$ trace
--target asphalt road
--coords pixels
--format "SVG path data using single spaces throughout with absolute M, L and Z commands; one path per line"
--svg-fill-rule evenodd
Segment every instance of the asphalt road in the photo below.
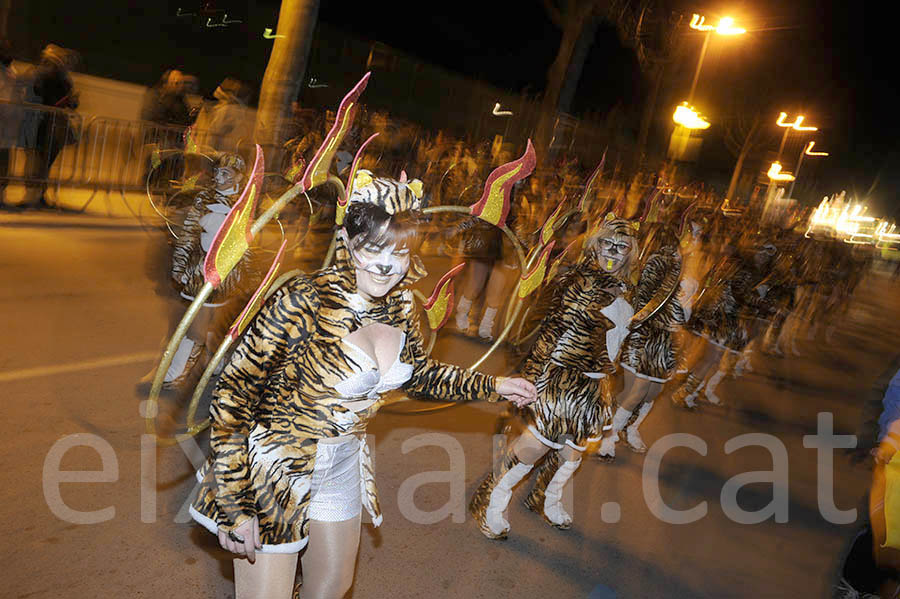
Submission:
M 719 387 L 726 404 L 688 413 L 660 401 L 641 430 L 651 443 L 674 433 L 689 433 L 706 445 L 705 456 L 688 447 L 676 447 L 661 457 L 658 499 L 645 492 L 646 466 L 660 463 L 622 448 L 614 465 L 586 459 L 574 478 L 573 528 L 564 532 L 553 529 L 521 505 L 526 489 L 518 488 L 510 508 L 511 536 L 505 543 L 484 539 L 463 507 L 491 463 L 494 425 L 502 405 L 475 404 L 410 414 L 396 412 L 434 407 L 424 402 L 399 403 L 380 413 L 370 427 L 385 523 L 378 530 L 365 523 L 353 597 L 568 597 L 617 598 L 826 597 L 841 553 L 856 524 L 829 524 L 817 504 L 817 452 L 804 446 L 803 436 L 816 433 L 818 412 L 832 413 L 836 432 L 852 434 L 859 424 L 861 401 L 894 356 L 900 327 L 898 285 L 875 273 L 865 279 L 833 342 L 800 343 L 805 355 L 785 361 L 754 355 L 752 371 Z M 190 447 L 157 450 L 143 442 L 136 381 L 153 366 L 177 299 L 160 293 L 151 271 L 163 238 L 139 228 L 49 214 L 36 217 L 24 213 L 0 219 L 0 304 L 3 324 L 0 383 L 7 416 L 0 423 L 0 532 L 4 540 L 6 597 L 229 597 L 232 567 L 209 533 L 185 520 L 183 506 L 193 484 Z M 787 522 L 737 523 L 726 514 L 719 498 L 729 479 L 741 473 L 773 470 L 771 453 L 759 446 L 725 452 L 728 440 L 747 433 L 771 434 L 787 451 L 787 483 L 775 485 L 787 498 Z M 841 511 L 860 507 L 867 491 L 869 470 L 853 464 L 838 449 L 834 459 L 834 504 Z M 485 346 L 445 332 L 434 354 L 466 366 Z M 740 489 L 737 502 L 744 510 L 762 510 L 774 497 L 771 482 L 754 482 Z M 707 513 L 691 524 L 669 524 L 656 517 L 662 503 L 681 511 L 706 501 Z M 489 372 L 510 372 L 515 359 L 503 352 L 487 364 Z

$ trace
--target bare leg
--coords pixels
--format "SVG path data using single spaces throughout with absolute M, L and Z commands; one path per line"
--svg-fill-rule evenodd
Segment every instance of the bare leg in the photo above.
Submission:
M 465 270 L 465 278 L 462 287 L 461 296 L 457 303 L 456 312 L 456 324 L 458 329 L 463 332 L 467 331 L 469 324 L 469 312 L 473 303 L 480 294 L 488 275 L 490 271 L 490 265 L 480 260 L 471 260 L 468 266 Z
M 236 599 L 256 599 L 265 597 L 267 599 L 291 599 L 292 595 L 298 554 L 294 553 L 289 554 L 257 553 L 255 563 L 251 564 L 246 558 L 237 558 L 233 560 L 234 567 Z
M 340 599 L 349 591 L 352 586 L 360 538 L 361 516 L 340 522 L 326 522 L 311 520 L 310 525 L 309 545 L 301 559 L 303 574 L 303 583 L 301 589 L 301 599 Z
M 490 339 L 493 335 L 494 321 L 496 314 L 503 306 L 506 298 L 505 293 L 507 285 L 506 268 L 500 261 L 497 261 L 492 270 L 487 284 L 484 315 L 479 325 L 479 336 L 486 339 Z

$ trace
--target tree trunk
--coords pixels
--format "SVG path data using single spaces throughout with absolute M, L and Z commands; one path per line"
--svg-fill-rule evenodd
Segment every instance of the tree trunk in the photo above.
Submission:
M 760 115 L 757 115 L 751 128 L 747 135 L 740 151 L 734 171 L 726 195 L 726 199 L 731 203 L 734 199 L 734 195 L 742 168 L 743 163 L 748 153 L 757 130 L 761 122 Z
M 548 82 L 542 100 L 540 108 L 539 122 L 536 134 L 535 145 L 539 151 L 538 156 L 546 156 L 549 148 L 552 132 L 559 106 L 559 100 L 566 74 L 582 29 L 582 22 L 577 20 L 567 20 L 556 58 L 548 72 Z
M 280 164 L 280 150 L 284 141 L 285 125 L 290 115 L 292 102 L 297 98 L 304 77 L 319 7 L 319 0 L 282 0 L 272 52 L 265 72 L 261 90 L 254 137 L 266 153 L 267 163 L 274 166 Z
M 665 63 L 660 63 L 656 65 L 653 74 L 653 81 L 651 89 L 644 106 L 639 133 L 637 141 L 637 168 L 641 168 L 646 154 L 646 149 L 651 125 L 656 112 L 656 106 L 659 94 L 665 74 Z
M 572 104 L 588 53 L 595 40 L 600 20 L 595 17 L 588 17 L 588 21 L 579 36 L 568 65 L 560 93 L 558 104 L 558 111 L 570 113 Z

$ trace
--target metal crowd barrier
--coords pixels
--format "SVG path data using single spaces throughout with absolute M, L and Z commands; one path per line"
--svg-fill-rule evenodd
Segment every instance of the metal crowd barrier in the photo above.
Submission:
M 146 187 L 154 150 L 160 150 L 161 161 L 150 178 L 151 189 L 158 191 L 168 187 L 171 181 L 181 179 L 185 163 L 179 150 L 183 149 L 184 127 L 161 126 L 154 123 L 82 115 L 73 111 L 32 104 L 14 104 L 0 101 L 0 149 L 9 148 L 9 168 L 4 170 L 0 161 L 0 186 L 22 184 L 30 195 L 47 188 L 75 187 L 93 190 L 92 198 L 97 192 L 120 193 L 143 191 Z

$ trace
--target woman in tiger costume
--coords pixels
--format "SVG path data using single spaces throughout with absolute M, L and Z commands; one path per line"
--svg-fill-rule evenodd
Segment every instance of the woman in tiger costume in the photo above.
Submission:
M 639 323 L 632 323 L 630 332 L 623 345 L 619 362 L 623 369 L 624 384 L 622 392 L 616 397 L 618 407 L 613 417 L 611 434 L 604 437 L 597 454 L 600 458 L 610 460 L 615 457 L 615 445 L 621 436 L 630 448 L 639 453 L 646 453 L 647 447 L 639 433 L 639 428 L 651 409 L 664 383 L 670 379 L 677 365 L 677 352 L 674 334 L 685 322 L 684 310 L 676 294 L 681 280 L 681 259 L 678 237 L 673 229 L 661 223 L 652 223 L 641 227 L 641 251 L 636 261 L 640 266 L 640 275 L 632 297 L 633 307 L 639 315 L 643 309 L 654 312 Z
M 172 241 L 170 278 L 181 297 L 190 303 L 205 285 L 204 262 L 214 237 L 239 197 L 245 170 L 245 161 L 237 154 L 223 153 L 217 157 L 213 165 L 213 186 L 199 191 L 186 209 L 179 210 L 175 237 Z M 182 390 L 191 376 L 202 363 L 204 355 L 211 356 L 218 346 L 225 327 L 221 325 L 230 321 L 236 314 L 234 309 L 243 304 L 237 300 L 256 284 L 255 271 L 252 267 L 253 255 L 252 251 L 220 285 L 203 305 L 187 333 L 176 350 L 174 358 L 164 378 L 163 389 Z M 149 388 L 155 374 L 153 370 L 141 380 L 139 386 Z
M 698 296 L 686 328 L 689 333 L 685 351 L 685 361 L 688 372 L 686 380 L 670 397 L 676 406 L 691 409 L 696 408 L 696 400 L 701 393 L 709 403 L 720 403 L 714 389 L 725 375 L 729 364 L 734 364 L 752 339 L 753 319 L 760 315 L 769 315 L 771 311 L 765 288 L 758 286 L 768 274 L 777 250 L 772 243 L 754 249 L 749 257 L 736 250 L 723 256 L 711 271 L 704 288 Z M 752 239 L 747 242 L 753 244 L 758 240 Z
M 628 331 L 627 326 L 634 312 L 629 302 L 631 261 L 636 252 L 636 223 L 615 217 L 611 212 L 585 242 L 585 256 L 580 262 L 553 283 L 554 295 L 549 312 L 542 321 L 537 341 L 524 363 L 523 375 L 536 383 L 539 399 L 522 411 L 530 425 L 509 447 L 497 472 L 488 474 L 473 496 L 469 508 L 484 535 L 493 539 L 506 539 L 509 529 L 505 514 L 513 489 L 532 469 L 537 461 L 544 458 L 539 467 L 534 486 L 525 503 L 532 510 L 540 513 L 549 524 L 560 529 L 570 528 L 572 519 L 562 506 L 563 489 L 578 467 L 587 444 L 599 441 L 603 431 L 609 428 L 613 406 L 609 376 L 616 371 L 616 360 Z
M 201 488 L 190 509 L 193 518 L 217 536 L 222 547 L 249 559 L 234 559 L 236 597 L 287 598 L 291 596 L 298 554 L 303 549 L 303 598 L 342 597 L 352 584 L 361 526 L 361 510 L 364 506 L 377 527 L 382 521 L 368 448 L 364 441 L 366 424 L 382 404 L 382 395 L 393 389 L 454 401 L 507 399 L 524 406 L 537 395 L 533 385 L 526 380 L 497 378 L 428 359 L 409 285 L 425 273 L 414 255 L 415 224 L 412 213 L 420 207 L 422 182 L 369 177 L 363 170 L 356 181 L 337 244 L 334 265 L 307 276 L 296 276 L 274 292 L 242 338 L 216 387 L 211 408 L 211 460 L 197 473 Z

